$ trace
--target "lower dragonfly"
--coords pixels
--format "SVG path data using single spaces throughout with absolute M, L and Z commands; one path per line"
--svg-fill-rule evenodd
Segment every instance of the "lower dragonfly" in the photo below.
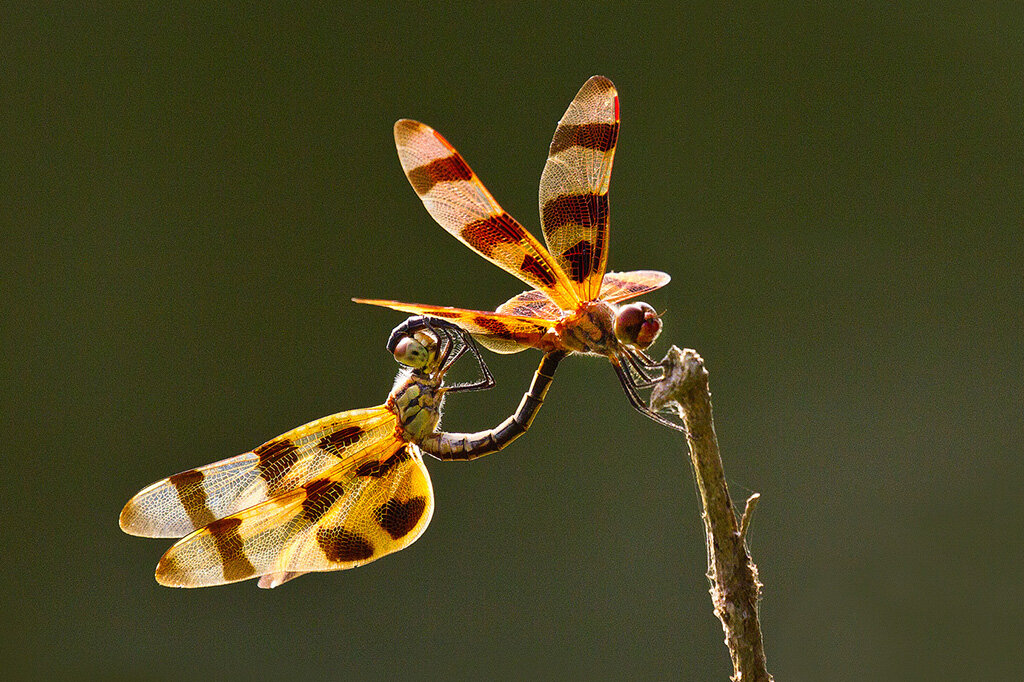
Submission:
M 516 412 L 496 428 L 475 433 L 445 433 L 437 430 L 446 394 L 491 388 L 496 384 L 471 336 L 446 321 L 419 316 L 410 318 L 393 330 L 386 347 L 403 367 L 384 405 L 338 413 L 293 429 L 244 454 L 175 475 L 152 484 L 135 495 L 120 513 L 120 527 L 132 536 L 182 538 L 160 558 L 155 579 L 165 586 L 200 587 L 230 583 L 257 577 L 261 588 L 272 588 L 308 572 L 339 570 L 357 567 L 409 546 L 423 533 L 433 515 L 433 489 L 422 456 L 423 451 L 441 460 L 469 460 L 500 450 L 527 431 L 542 404 L 563 352 L 546 354 Z M 444 385 L 445 374 L 468 350 L 476 358 L 482 377 L 474 382 Z

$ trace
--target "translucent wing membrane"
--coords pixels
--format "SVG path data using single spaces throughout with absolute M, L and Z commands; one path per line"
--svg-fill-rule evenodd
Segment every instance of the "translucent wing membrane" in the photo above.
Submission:
M 470 310 L 450 307 L 405 303 L 396 301 L 364 299 L 354 298 L 355 302 L 380 306 L 418 315 L 425 315 L 446 320 L 470 333 L 481 343 L 495 352 L 510 353 L 519 351 L 529 347 L 540 347 L 542 339 L 547 332 L 555 326 L 555 321 L 536 317 L 504 314 L 497 312 Z
M 671 278 L 668 274 L 662 272 L 650 270 L 606 273 L 598 298 L 613 303 L 625 301 L 658 289 L 668 284 Z
M 247 453 L 175 475 L 157 482 L 139 492 L 126 505 L 120 515 L 120 527 L 130 534 L 149 537 L 181 537 L 216 520 L 235 513 L 295 488 L 382 442 L 392 439 L 397 417 L 383 406 L 334 414 L 293 429 Z
M 543 292 L 532 290 L 519 294 L 502 304 L 496 309 L 499 313 L 531 316 L 551 320 L 558 320 L 564 313 Z
M 586 301 L 596 299 L 599 293 L 608 255 L 609 213 L 608 190 L 619 127 L 618 93 L 609 79 L 595 75 L 586 82 L 569 106 L 556 128 L 540 183 L 539 198 L 542 229 L 549 251 L 571 280 L 580 299 Z
M 618 273 L 614 272 L 605 274 L 602 286 L 598 298 L 611 303 L 618 303 L 644 294 L 662 287 L 670 281 L 670 276 L 663 272 L 647 270 Z M 529 290 L 515 296 L 496 308 L 498 313 L 534 317 L 557 321 L 564 313 L 542 292 L 535 290 Z
M 455 149 L 430 126 L 404 118 L 395 124 L 394 132 L 399 158 L 408 179 L 430 214 L 441 226 L 483 257 L 530 285 L 544 292 L 555 301 L 567 308 L 574 308 L 578 302 L 575 289 L 544 247 L 512 217 L 504 211 Z
M 368 448 L 358 462 L 342 462 L 297 489 L 211 523 L 179 541 L 167 551 L 157 567 L 156 580 L 167 586 L 200 587 L 239 581 L 258 576 L 267 576 L 260 586 L 272 586 L 306 572 L 346 569 L 360 566 L 408 546 L 423 533 L 433 513 L 433 496 L 429 477 L 417 446 L 393 439 Z

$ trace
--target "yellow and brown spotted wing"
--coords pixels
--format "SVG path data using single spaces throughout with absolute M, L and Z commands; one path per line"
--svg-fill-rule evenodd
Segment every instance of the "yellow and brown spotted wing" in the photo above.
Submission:
M 372 446 L 312 479 L 301 487 L 213 522 L 180 540 L 165 553 L 157 567 L 156 578 L 162 585 L 182 587 L 201 587 L 233 582 L 266 575 L 260 586 L 273 586 L 305 572 L 347 569 L 359 566 L 407 547 L 421 535 L 429 523 L 434 507 L 431 483 L 418 448 L 395 437 Z
M 288 431 L 247 453 L 180 473 L 152 484 L 131 498 L 120 514 L 120 526 L 126 533 L 146 537 L 182 537 L 215 521 L 296 488 L 347 461 L 362 460 L 375 446 L 392 439 L 397 421 L 396 415 L 382 405 L 371 408 L 348 411 L 325 417 Z

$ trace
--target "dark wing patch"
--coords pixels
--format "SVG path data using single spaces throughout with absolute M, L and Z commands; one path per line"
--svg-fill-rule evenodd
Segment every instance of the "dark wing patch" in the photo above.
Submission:
M 168 482 L 174 487 L 181 505 L 195 528 L 203 527 L 214 520 L 215 516 L 209 508 L 206 492 L 202 485 L 205 475 L 201 472 L 193 469 L 169 477 Z
M 587 241 L 580 241 L 568 249 L 562 254 L 566 262 L 569 266 L 569 275 L 572 280 L 581 283 L 587 279 L 593 271 L 594 265 L 593 258 L 595 250 L 592 244 Z
M 540 261 L 529 255 L 525 255 L 519 267 L 520 271 L 530 277 L 534 278 L 545 287 L 554 287 L 556 280 L 554 274 Z
M 320 442 L 320 447 L 331 452 L 336 452 L 356 442 L 364 431 L 360 426 L 349 426 L 344 428 L 323 437 Z
M 619 123 L 590 123 L 576 125 L 564 124 L 557 127 L 549 149 L 549 155 L 553 155 L 575 146 L 602 152 L 612 151 L 616 146 Z
M 462 230 L 461 235 L 465 242 L 471 247 L 477 250 L 487 258 L 494 258 L 498 247 L 503 244 L 519 244 L 522 240 L 521 228 L 508 213 L 503 213 L 467 224 Z
M 421 497 L 414 497 L 405 502 L 393 498 L 377 509 L 376 515 L 379 524 L 393 539 L 398 540 L 406 535 L 415 528 L 426 508 L 426 500 Z
M 606 222 L 608 218 L 609 208 L 608 194 L 599 195 L 592 193 L 576 193 L 555 196 L 543 205 L 543 218 L 545 225 L 552 229 L 563 229 L 572 226 L 578 226 L 582 227 Z M 599 233 L 594 233 L 595 240 L 601 238 Z
M 261 477 L 269 483 L 275 480 L 279 480 L 300 460 L 300 454 L 294 443 L 289 439 L 283 439 L 268 442 L 252 451 L 260 458 L 256 466 Z
M 372 460 L 365 462 L 358 467 L 355 472 L 355 476 L 377 478 L 382 478 L 388 475 L 397 465 L 411 457 L 408 453 L 407 446 L 404 446 L 393 455 L 382 462 Z
M 246 556 L 244 549 L 244 542 L 239 532 L 242 521 L 235 517 L 227 517 L 210 523 L 206 528 L 214 542 L 222 562 L 224 579 L 230 581 L 240 580 L 255 575 L 255 568 Z
M 486 333 L 504 338 L 508 338 L 510 334 L 508 326 L 500 319 L 494 317 L 476 316 L 473 321 L 476 325 L 486 331 Z
M 438 182 L 467 181 L 473 177 L 473 172 L 458 153 L 444 158 L 437 159 L 429 163 L 409 170 L 407 176 L 417 194 L 422 196 L 428 193 Z
M 356 533 L 340 528 L 319 528 L 316 534 L 317 541 L 327 559 L 336 563 L 346 563 L 368 559 L 374 555 L 374 549 L 372 543 L 367 539 Z
M 305 488 L 307 494 L 301 505 L 301 515 L 310 523 L 316 523 L 327 513 L 336 502 L 344 496 L 346 488 L 344 480 L 333 480 L 328 478 L 310 482 Z

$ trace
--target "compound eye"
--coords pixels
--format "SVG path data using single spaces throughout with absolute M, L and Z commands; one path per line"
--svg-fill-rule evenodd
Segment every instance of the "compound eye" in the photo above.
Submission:
M 620 307 L 616 315 L 615 324 L 615 333 L 620 342 L 642 349 L 647 349 L 656 339 L 662 330 L 662 323 L 655 309 L 647 303 L 637 302 Z
M 429 353 L 426 347 L 418 341 L 412 337 L 406 336 L 397 343 L 394 352 L 395 359 L 402 364 L 417 369 L 421 369 L 425 367 L 429 358 Z

